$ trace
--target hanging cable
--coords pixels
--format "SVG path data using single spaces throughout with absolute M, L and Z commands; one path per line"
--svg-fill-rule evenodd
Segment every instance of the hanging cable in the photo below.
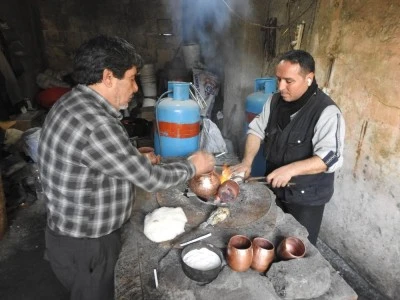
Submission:
M 250 25 L 255 26 L 266 29 L 278 28 L 281 26 L 276 26 L 274 27 L 262 25 L 257 23 L 248 21 L 241 16 L 233 10 L 225 0 L 221 0 L 227 7 L 231 12 L 234 15 L 243 22 Z

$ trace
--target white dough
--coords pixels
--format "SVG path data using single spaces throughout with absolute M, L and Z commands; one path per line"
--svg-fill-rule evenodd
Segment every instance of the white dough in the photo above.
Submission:
M 221 263 L 220 257 L 214 252 L 206 248 L 202 248 L 200 249 L 196 249 L 188 252 L 183 258 L 183 260 L 186 264 L 194 269 L 205 271 L 213 269 L 219 266 Z
M 181 207 L 161 207 L 146 215 L 144 222 L 144 233 L 151 241 L 156 242 L 161 242 L 170 240 L 174 238 L 185 231 L 184 228 L 187 221 L 186 215 Z

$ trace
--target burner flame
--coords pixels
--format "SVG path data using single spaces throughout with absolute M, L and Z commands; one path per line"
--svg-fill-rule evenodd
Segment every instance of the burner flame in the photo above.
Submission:
M 222 172 L 220 176 L 220 180 L 221 184 L 226 181 L 230 179 L 232 175 L 232 171 L 230 170 L 228 165 L 226 164 L 224 164 L 223 167 Z

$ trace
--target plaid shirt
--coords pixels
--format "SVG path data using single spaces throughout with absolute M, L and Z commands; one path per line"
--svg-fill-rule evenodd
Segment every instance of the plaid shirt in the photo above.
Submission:
M 83 85 L 79 85 L 70 92 L 57 101 L 47 116 L 41 132 L 38 153 L 39 157 L 38 164 L 43 187 L 47 200 L 47 221 L 49 228 L 60 234 L 80 238 L 84 237 L 95 238 L 108 234 L 122 226 L 130 217 L 135 185 L 150 192 L 168 188 L 183 183 L 192 177 L 195 172 L 194 166 L 187 161 L 152 166 L 149 160 L 138 152 L 136 148 L 131 145 L 128 135 L 120 122 L 121 116 L 120 112 L 114 108 L 101 96 L 89 87 Z

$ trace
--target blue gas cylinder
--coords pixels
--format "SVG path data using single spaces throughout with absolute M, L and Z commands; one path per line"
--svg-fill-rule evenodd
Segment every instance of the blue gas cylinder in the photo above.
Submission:
M 261 113 L 264 105 L 269 98 L 276 92 L 277 86 L 277 82 L 275 77 L 264 77 L 255 79 L 254 92 L 250 94 L 246 97 L 245 112 L 246 110 L 246 119 L 245 130 L 247 133 L 248 126 L 251 121 L 259 114 Z M 251 176 L 264 176 L 266 168 L 266 161 L 264 155 L 264 144 L 263 142 L 253 162 L 251 173 Z
M 199 149 L 200 135 L 200 108 L 197 102 L 189 98 L 190 83 L 172 81 L 168 83 L 168 91 L 159 98 L 156 104 L 156 125 L 154 137 L 154 143 L 155 153 L 165 157 L 176 157 L 189 155 Z M 162 98 L 166 93 L 169 97 Z

